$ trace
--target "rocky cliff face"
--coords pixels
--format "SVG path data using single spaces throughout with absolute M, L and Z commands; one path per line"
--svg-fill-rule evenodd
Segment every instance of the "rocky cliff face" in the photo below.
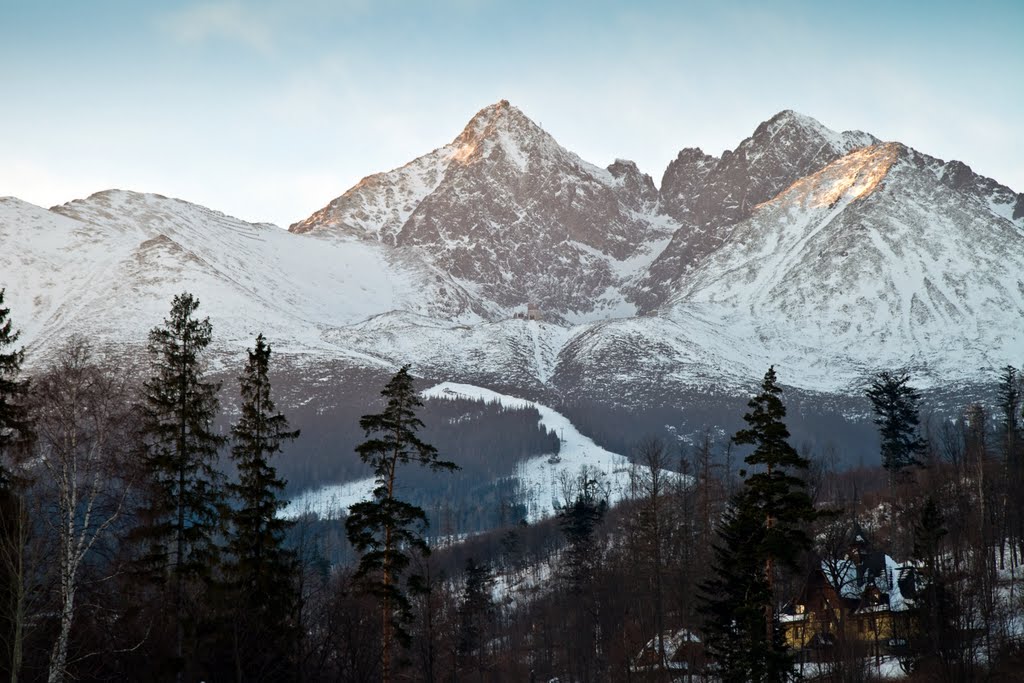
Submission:
M 732 224 L 750 215 L 756 205 L 773 197 L 796 180 L 817 170 L 854 149 L 878 142 L 873 136 L 859 132 L 836 133 L 809 117 L 786 109 L 759 125 L 752 135 L 741 142 L 734 151 L 725 151 L 719 160 L 701 154 L 700 150 L 684 150 L 668 168 L 663 178 L 661 193 L 663 212 L 697 226 Z M 700 175 L 700 183 L 692 183 L 686 176 Z M 684 172 L 696 166 L 704 171 L 696 174 Z
M 260 330 L 308 369 L 325 363 L 389 369 L 411 361 L 422 374 L 556 396 L 600 397 L 637 406 L 684 391 L 739 392 L 774 362 L 789 385 L 820 392 L 857 392 L 863 378 L 879 368 L 912 367 L 924 388 L 947 380 L 982 381 L 1005 363 L 1019 364 L 1024 337 L 1024 196 L 969 169 L 863 133 L 835 133 L 805 116 L 782 111 L 721 159 L 687 148 L 667 167 L 660 190 L 633 162 L 619 160 L 601 169 L 562 147 L 516 108 L 504 101 L 481 110 L 452 142 L 398 169 L 369 177 L 287 232 L 273 226 L 249 224 L 180 200 L 112 190 L 47 210 L 12 199 L 0 200 L 0 283 L 35 358 L 72 332 L 88 332 L 121 348 L 140 347 L 181 289 L 193 291 L 211 317 L 221 350 L 242 350 Z M 542 321 L 514 319 L 512 313 L 529 302 L 541 305 Z
M 647 243 L 665 235 L 664 226 L 654 218 L 658 194 L 650 177 L 641 173 L 633 162 L 617 161 L 605 170 L 588 163 L 564 148 L 516 108 L 504 101 L 481 110 L 451 144 L 391 173 L 372 176 L 310 218 L 291 227 L 293 232 L 342 231 L 424 251 L 437 266 L 477 288 L 482 296 L 509 309 L 534 301 L 551 315 L 592 311 L 603 303 L 614 305 L 621 279 L 618 264 L 636 255 Z
M 682 224 L 672 241 L 654 263 L 633 295 L 642 311 L 649 311 L 661 302 L 660 294 L 677 273 L 688 271 L 720 246 L 730 234 L 732 225 L 751 215 L 757 205 L 772 198 L 798 179 L 816 171 L 850 151 L 878 141 L 873 136 L 859 132 L 836 133 L 809 117 L 787 110 L 760 124 L 752 136 L 742 141 L 735 150 L 724 152 L 721 158 L 714 158 L 697 149 L 684 149 L 665 171 L 660 192 L 661 210 Z
M 894 142 L 857 149 L 800 180 L 772 199 L 757 206 L 749 218 L 736 224 L 724 244 L 688 274 L 678 279 L 662 315 L 713 315 L 728 328 L 742 330 L 764 350 L 759 354 L 802 369 L 810 383 L 816 374 L 825 385 L 830 372 L 842 383 L 851 382 L 868 367 L 913 367 L 937 382 L 970 378 L 980 365 L 994 368 L 1024 343 L 1024 298 L 1024 234 L 1009 214 L 1011 194 L 976 177 L 963 177 L 954 190 L 950 180 L 963 166 L 945 163 Z

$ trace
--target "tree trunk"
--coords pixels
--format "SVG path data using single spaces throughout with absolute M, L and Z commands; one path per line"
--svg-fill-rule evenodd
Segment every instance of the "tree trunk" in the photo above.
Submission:
M 180 498 L 185 486 L 184 480 L 185 476 L 184 470 L 179 471 L 179 496 L 177 522 L 176 555 L 175 562 L 175 588 L 174 603 L 176 628 L 175 633 L 176 642 L 175 647 L 175 655 L 177 662 L 177 668 L 176 679 L 177 683 L 182 683 L 184 671 L 184 654 L 183 650 L 184 636 L 184 612 L 183 605 L 184 579 L 182 563 L 184 552 L 184 531 L 185 523 L 184 514 L 185 510 Z
M 64 679 L 64 672 L 67 660 L 69 638 L 73 615 L 75 593 L 74 580 L 72 576 L 68 580 L 62 579 L 62 590 L 63 602 L 61 611 L 60 628 L 59 634 L 54 646 L 48 674 L 48 683 L 58 683 Z
M 3 524 L 3 542 L 6 547 L 0 548 L 5 571 L 9 574 L 12 592 L 11 601 L 7 607 L 11 626 L 11 640 L 9 646 L 11 670 L 10 675 L 10 683 L 17 683 L 24 658 L 24 643 L 27 606 L 27 591 L 25 583 L 25 556 L 28 539 L 28 522 L 25 501 L 19 496 L 12 494 L 12 518 L 8 520 L 0 519 Z

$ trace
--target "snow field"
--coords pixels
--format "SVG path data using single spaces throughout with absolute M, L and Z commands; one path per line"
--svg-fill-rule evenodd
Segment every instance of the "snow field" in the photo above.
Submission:
M 555 432 L 562 442 L 558 456 L 548 453 L 538 454 L 519 463 L 515 475 L 526 493 L 527 521 L 535 522 L 554 515 L 577 490 L 576 483 L 581 474 L 597 478 L 612 505 L 629 496 L 632 465 L 627 457 L 604 449 L 579 432 L 568 418 L 547 406 L 473 385 L 450 382 L 444 382 L 422 392 L 423 399 L 458 399 L 481 400 L 513 409 L 536 409 L 540 414 L 539 424 L 545 429 Z M 329 485 L 297 495 L 282 512 L 284 517 L 294 518 L 308 512 L 314 512 L 322 517 L 337 517 L 355 503 L 371 498 L 375 480 L 368 478 L 346 483 Z M 672 478 L 679 477 L 677 473 L 665 471 L 664 476 Z

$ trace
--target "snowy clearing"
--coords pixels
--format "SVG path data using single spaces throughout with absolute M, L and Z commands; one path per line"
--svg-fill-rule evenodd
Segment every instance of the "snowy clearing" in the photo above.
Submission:
M 527 508 L 527 520 L 532 523 L 551 516 L 574 494 L 576 482 L 583 471 L 599 480 L 611 505 L 629 496 L 632 465 L 627 457 L 604 449 L 579 432 L 567 417 L 544 405 L 472 385 L 446 382 L 421 392 L 424 399 L 466 399 L 497 403 L 507 408 L 524 410 L 534 407 L 540 414 L 539 424 L 557 434 L 562 442 L 559 454 L 540 453 L 519 463 L 515 473 L 525 494 L 523 502 Z M 337 517 L 355 503 L 371 498 L 375 479 L 366 478 L 350 482 L 329 485 L 302 493 L 292 500 L 282 512 L 283 517 L 294 518 L 311 511 L 324 518 Z M 677 473 L 665 471 L 665 477 L 679 477 Z

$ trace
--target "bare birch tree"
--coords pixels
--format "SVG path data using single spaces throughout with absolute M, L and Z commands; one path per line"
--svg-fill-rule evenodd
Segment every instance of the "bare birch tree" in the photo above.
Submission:
M 70 638 L 81 566 L 87 555 L 118 518 L 124 506 L 130 482 L 124 478 L 128 468 L 118 467 L 127 443 L 128 409 L 125 374 L 106 372 L 94 361 L 90 345 L 84 338 L 74 337 L 64 347 L 57 358 L 35 383 L 33 391 L 37 430 L 37 446 L 43 474 L 39 482 L 50 490 L 53 508 L 48 520 L 57 543 L 58 599 L 59 627 L 49 663 L 48 682 L 65 681 Z

